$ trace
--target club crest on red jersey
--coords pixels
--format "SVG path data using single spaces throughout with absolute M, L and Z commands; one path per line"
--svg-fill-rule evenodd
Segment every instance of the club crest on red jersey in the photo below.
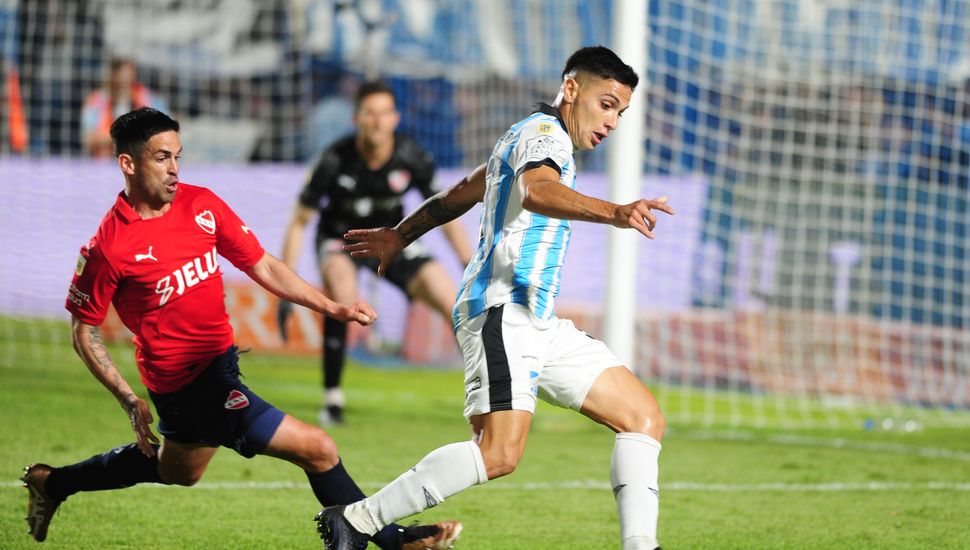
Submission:
M 411 175 L 409 171 L 405 170 L 392 170 L 387 177 L 388 186 L 394 193 L 402 193 L 408 186 L 411 180 Z
M 225 408 L 231 410 L 237 410 L 245 408 L 249 406 L 249 401 L 246 395 L 239 391 L 240 390 L 233 389 L 229 394 L 224 405 Z
M 210 234 L 215 234 L 216 225 L 213 213 L 209 210 L 205 210 L 195 216 L 196 223 L 206 232 Z

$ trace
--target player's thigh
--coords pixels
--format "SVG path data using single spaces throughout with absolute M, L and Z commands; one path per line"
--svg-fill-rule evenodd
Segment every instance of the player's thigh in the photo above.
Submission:
M 514 410 L 535 413 L 537 382 L 551 334 L 529 314 L 527 309 L 514 304 L 504 304 L 492 308 L 474 318 L 463 321 L 457 328 L 456 335 L 462 353 L 465 370 L 464 378 L 466 399 L 464 412 L 466 419 L 492 412 Z
M 654 394 L 629 370 L 621 365 L 605 370 L 598 376 L 584 400 L 581 411 L 586 416 L 618 432 L 636 432 L 648 435 L 659 441 L 662 437 L 665 429 L 664 418 Z
M 320 266 L 323 281 L 324 289 L 329 298 L 339 303 L 350 304 L 357 300 L 358 293 L 357 280 L 357 267 L 349 255 L 341 252 L 331 252 L 321 257 Z
M 420 300 L 437 310 L 450 324 L 452 317 L 451 311 L 454 305 L 456 290 L 451 278 L 439 262 L 432 260 L 422 265 L 408 283 L 407 292 L 410 297 Z
M 605 371 L 620 364 L 619 360 L 605 344 L 576 328 L 570 320 L 554 318 L 549 321 L 552 336 L 548 354 L 544 358 L 543 368 L 538 379 L 538 395 L 545 401 L 558 406 L 580 411 L 595 383 Z
M 318 427 L 304 422 L 289 415 L 285 415 L 266 447 L 261 454 L 289 461 L 308 471 L 323 471 L 336 465 L 339 459 L 335 442 L 325 431 Z
M 184 485 L 194 485 L 203 475 L 211 459 L 217 451 L 219 447 L 197 444 L 181 443 L 165 438 L 159 450 L 159 472 L 162 480 L 166 483 Z

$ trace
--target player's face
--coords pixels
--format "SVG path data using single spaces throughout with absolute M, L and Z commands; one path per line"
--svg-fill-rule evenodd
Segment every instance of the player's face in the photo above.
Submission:
M 580 150 L 590 150 L 600 144 L 617 126 L 620 116 L 628 107 L 633 93 L 630 87 L 615 80 L 582 75 L 571 85 L 567 81 L 563 101 L 572 105 L 567 114 L 564 110 L 564 118 L 575 149 Z
M 174 131 L 168 131 L 153 135 L 135 158 L 122 154 L 122 168 L 129 176 L 133 198 L 148 205 L 155 210 L 160 209 L 174 200 L 178 182 L 178 173 L 181 145 L 178 133 Z
M 363 98 L 354 116 L 354 120 L 359 135 L 368 146 L 375 147 L 385 145 L 393 139 L 394 132 L 399 122 L 399 114 L 396 109 L 393 95 L 386 93 L 375 93 Z

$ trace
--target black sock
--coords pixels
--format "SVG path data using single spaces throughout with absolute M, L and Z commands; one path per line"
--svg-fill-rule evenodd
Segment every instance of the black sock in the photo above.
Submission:
M 72 465 L 53 469 L 46 481 L 45 490 L 50 498 L 60 500 L 78 492 L 116 489 L 128 487 L 145 482 L 162 483 L 158 470 L 158 445 L 152 445 L 156 450 L 156 456 L 151 458 L 144 455 L 135 443 L 130 443 Z
M 334 468 L 318 473 L 305 472 L 314 493 L 321 505 L 326 506 L 350 504 L 363 499 L 365 495 L 346 471 L 341 460 Z M 400 546 L 398 535 L 402 527 L 392 523 L 371 537 L 371 541 L 381 548 L 387 550 L 397 550 Z
M 347 324 L 326 316 L 324 323 L 324 336 L 322 357 L 325 389 L 338 388 L 340 384 L 346 352 Z

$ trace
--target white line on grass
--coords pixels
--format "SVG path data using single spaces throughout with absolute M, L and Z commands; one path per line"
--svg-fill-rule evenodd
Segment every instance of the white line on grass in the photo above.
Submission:
M 686 431 L 667 437 L 675 437 L 693 440 L 734 441 L 764 442 L 783 445 L 796 446 L 825 447 L 839 449 L 843 448 L 868 451 L 920 456 L 931 458 L 951 459 L 970 463 L 970 452 L 961 451 L 943 448 L 917 446 L 885 442 L 865 442 L 839 438 L 829 439 L 795 435 L 768 435 L 764 436 L 742 431 L 721 432 L 697 430 L 699 431 Z
M 762 483 L 740 484 L 706 483 L 676 481 L 663 483 L 660 488 L 665 491 L 732 492 L 824 492 L 933 490 L 970 491 L 970 482 L 922 482 L 918 483 L 896 482 L 838 482 L 816 483 Z M 572 480 L 555 482 L 494 482 L 485 486 L 487 489 L 498 490 L 536 491 L 561 490 L 611 490 L 608 482 L 595 480 Z M 286 481 L 246 482 L 203 482 L 193 487 L 202 490 L 280 490 L 303 489 L 307 487 L 307 482 Z M 361 486 L 368 489 L 380 489 L 386 484 L 378 482 L 363 482 Z M 7 488 L 18 488 L 23 486 L 21 482 L 3 482 L 0 487 Z M 139 487 L 169 489 L 181 487 L 152 484 L 144 484 Z

